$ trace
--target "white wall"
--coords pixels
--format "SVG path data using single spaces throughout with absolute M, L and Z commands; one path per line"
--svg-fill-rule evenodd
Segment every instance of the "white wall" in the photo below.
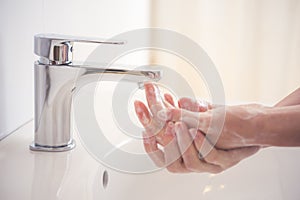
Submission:
M 198 0 L 181 1 L 167 0 L 153 0 L 152 13 L 152 26 L 162 27 L 176 31 L 189 37 L 198 43 L 208 54 L 212 59 L 216 66 L 222 79 L 225 90 L 226 99 L 228 103 L 255 102 L 260 102 L 268 105 L 272 105 L 280 99 L 300 86 L 300 81 L 299 77 L 300 71 L 300 1 L 290 0 Z M 171 59 L 178 71 L 186 71 L 190 66 L 172 58 Z M 165 60 L 170 60 L 170 58 L 164 56 L 157 58 L 158 61 Z
M 1 0 L 0 5 L 0 91 L 0 139 L 33 117 L 33 63 L 36 58 L 33 53 L 33 37 L 35 33 L 47 32 L 83 36 L 110 37 L 125 31 L 149 26 L 149 0 L 29 0 L 25 1 L 19 0 Z M 84 59 L 88 55 L 88 51 L 78 50 L 76 59 Z

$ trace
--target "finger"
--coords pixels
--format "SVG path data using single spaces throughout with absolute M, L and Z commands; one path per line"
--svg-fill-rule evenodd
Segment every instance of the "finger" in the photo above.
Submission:
M 190 133 L 192 137 L 193 139 L 194 137 L 194 143 L 197 150 L 197 152 L 199 152 L 206 162 L 216 165 L 221 165 L 223 162 L 223 158 L 217 150 L 217 149 L 214 148 L 206 138 L 199 130 L 194 129 L 190 129 Z
M 157 86 L 151 83 L 145 83 L 145 89 L 146 97 L 148 105 L 149 108 L 154 118 L 157 119 L 157 112 L 162 109 L 165 108 L 163 100 L 160 94 L 160 92 Z
M 195 112 L 204 112 L 208 110 L 210 106 L 209 103 L 203 100 L 199 101 L 190 98 L 184 97 L 178 101 L 179 108 L 180 108 Z
M 165 94 L 164 95 L 165 102 L 167 102 L 167 107 L 175 107 L 175 104 L 173 98 L 170 94 L 167 93 Z
M 166 124 L 160 121 L 154 120 L 153 119 L 147 108 L 144 103 L 139 101 L 135 101 L 134 106 L 135 104 L 135 110 L 139 120 L 146 130 L 148 134 L 155 135 L 157 135 L 159 140 L 161 140 L 163 135 L 163 130 L 165 125 Z
M 220 165 L 222 165 L 224 169 L 226 169 L 237 164 L 238 163 L 242 160 L 246 158 L 251 156 L 259 151 L 260 147 L 256 146 L 253 146 L 249 147 L 244 147 L 230 150 L 224 151 L 226 150 L 218 150 L 221 154 L 223 158 L 223 163 L 220 163 Z
M 186 168 L 182 161 L 181 154 L 178 146 L 176 137 L 175 130 L 174 126 L 175 126 L 173 122 L 169 122 L 167 125 L 165 132 L 165 136 L 170 138 L 168 144 L 165 145 L 164 151 L 165 157 L 165 161 L 167 166 L 167 170 L 170 172 L 175 173 L 185 173 L 192 172 Z
M 157 117 L 162 121 L 180 121 L 184 122 L 187 126 L 191 128 L 195 128 L 199 129 L 204 132 L 207 132 L 208 129 L 210 124 L 211 118 L 211 113 L 205 112 L 193 112 L 182 109 L 170 108 L 168 109 L 164 109 L 158 112 Z
M 148 110 L 144 103 L 140 101 L 136 101 L 134 102 L 135 110 L 135 111 L 137 115 L 139 120 L 144 127 L 146 127 L 150 125 L 151 119 L 151 115 Z
M 211 145 L 211 144 L 201 132 L 196 130 L 197 129 L 194 129 L 190 131 L 191 135 L 194 139 L 194 143 L 195 145 L 197 150 L 201 153 L 204 158 L 205 161 L 212 164 L 221 166 L 224 170 L 236 164 L 247 157 L 251 156 L 259 150 L 259 147 L 246 147 L 235 149 L 225 151 L 223 150 L 218 150 Z
M 195 147 L 193 143 L 193 140 L 186 125 L 184 123 L 180 122 L 176 122 L 175 126 L 176 136 L 178 141 L 178 145 L 186 168 L 192 171 L 199 172 L 203 172 L 218 173 L 222 171 L 222 168 L 219 166 L 206 163 L 200 160 L 199 157 L 198 152 Z
M 155 137 L 153 136 L 149 136 L 146 132 L 144 133 L 143 134 L 143 140 L 144 148 L 147 153 L 151 159 L 155 164 L 157 167 L 161 167 L 165 166 L 165 162 L 164 155 L 163 151 L 162 151 L 158 148 L 158 144 Z

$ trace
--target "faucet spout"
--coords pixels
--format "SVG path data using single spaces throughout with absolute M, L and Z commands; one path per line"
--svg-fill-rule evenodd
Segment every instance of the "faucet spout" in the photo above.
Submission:
M 99 81 L 115 81 L 120 80 L 120 77 L 122 77 L 122 81 L 132 82 L 141 83 L 139 82 L 154 81 L 159 81 L 161 78 L 162 74 L 161 70 L 133 70 L 117 68 L 106 68 L 99 66 L 94 67 L 88 66 L 73 66 L 71 67 L 76 67 L 80 69 L 81 71 L 80 76 L 82 77 L 89 76 L 90 81 L 95 81 L 94 79 L 96 78 Z M 91 76 L 95 76 L 95 78 L 91 78 L 93 77 Z

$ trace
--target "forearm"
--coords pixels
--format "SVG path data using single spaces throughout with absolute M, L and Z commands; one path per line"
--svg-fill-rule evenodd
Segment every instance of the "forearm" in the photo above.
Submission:
M 300 105 L 300 88 L 299 88 L 293 92 L 279 102 L 273 107 L 291 106 L 296 105 Z
M 293 106 L 280 107 L 272 108 L 266 108 L 262 114 L 255 119 L 257 123 L 254 123 L 254 129 L 257 128 L 258 137 L 256 137 L 255 141 L 258 145 L 275 146 L 300 146 L 300 105 L 295 105 Z

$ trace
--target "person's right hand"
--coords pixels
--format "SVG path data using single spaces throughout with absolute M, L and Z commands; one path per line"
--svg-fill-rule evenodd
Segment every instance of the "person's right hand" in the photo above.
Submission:
M 193 112 L 182 109 L 174 108 L 167 108 L 159 111 L 157 115 L 161 120 L 170 121 L 182 121 L 190 128 L 194 128 L 198 130 L 205 134 L 210 141 L 215 142 L 217 147 L 224 149 L 236 148 L 248 146 L 254 146 L 258 145 L 259 139 L 262 138 L 263 130 L 262 132 L 263 127 L 260 126 L 264 125 L 260 122 L 260 116 L 262 116 L 267 112 L 269 108 L 258 104 L 246 104 L 248 105 L 225 106 L 218 106 L 206 112 Z

